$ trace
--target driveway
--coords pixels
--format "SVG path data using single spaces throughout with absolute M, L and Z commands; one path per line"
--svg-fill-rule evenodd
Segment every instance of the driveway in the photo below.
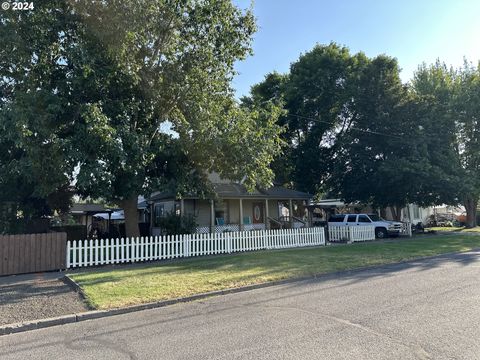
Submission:
M 58 272 L 51 273 L 31 274 L 14 276 L 0 277 L 0 325 L 4 325 L 14 323 L 39 319 L 58 316 L 86 311 L 86 308 L 82 300 L 77 293 L 59 279 L 64 275 Z
M 310 281 L 306 281 L 213 298 L 206 300 L 44 329 L 0 337 L 0 356 L 2 360 L 39 359 L 279 359 L 480 359 L 480 252 L 470 252 L 403 264 L 386 266 L 372 270 L 351 272 Z

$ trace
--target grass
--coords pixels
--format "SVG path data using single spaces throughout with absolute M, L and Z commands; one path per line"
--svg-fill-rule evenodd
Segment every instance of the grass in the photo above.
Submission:
M 480 227 L 471 228 L 459 227 L 431 227 L 427 229 L 430 230 L 446 232 L 451 232 L 455 231 L 464 232 L 476 232 L 474 233 L 480 232 Z
M 352 245 L 254 252 L 234 255 L 190 259 L 167 263 L 154 263 L 137 266 L 120 266 L 113 268 L 97 269 L 80 273 L 71 273 L 72 278 L 81 286 L 85 293 L 90 306 L 99 309 L 106 309 L 180 297 L 211 291 L 270 281 L 332 272 L 403 261 L 420 257 L 431 256 L 444 253 L 466 251 L 480 247 L 480 236 L 442 235 L 390 242 L 358 243 Z

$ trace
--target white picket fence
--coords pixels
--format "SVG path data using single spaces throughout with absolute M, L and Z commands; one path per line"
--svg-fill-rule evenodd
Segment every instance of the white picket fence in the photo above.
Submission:
M 410 237 L 412 237 L 412 223 L 408 222 L 403 222 L 402 224 L 402 228 L 400 234 L 400 235 L 404 235 Z
M 310 228 L 252 231 L 203 234 L 190 234 L 170 236 L 154 236 L 150 237 L 71 241 L 67 241 L 67 256 L 66 263 L 68 268 L 147 261 L 173 259 L 178 258 L 268 249 L 276 249 L 322 245 L 325 245 L 325 235 L 324 228 L 314 227 Z
M 332 242 L 342 242 L 340 241 L 357 242 L 375 240 L 375 227 L 369 225 L 355 226 L 333 225 L 329 225 L 328 228 L 329 241 Z

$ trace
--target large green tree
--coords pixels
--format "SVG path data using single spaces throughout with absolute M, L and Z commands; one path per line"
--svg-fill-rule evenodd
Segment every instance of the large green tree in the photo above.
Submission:
M 422 97 L 412 92 L 409 86 L 402 84 L 400 77 L 400 70 L 396 59 L 381 55 L 371 60 L 362 71 L 355 91 L 353 111 L 356 115 L 350 125 L 350 129 L 339 141 L 339 146 L 335 169 L 330 186 L 347 200 L 368 203 L 380 208 L 390 207 L 395 218 L 400 220 L 402 208 L 411 203 L 427 206 L 437 204 L 455 202 L 456 173 L 441 162 L 446 160 L 445 141 L 449 141 L 450 133 L 436 133 L 443 130 L 435 121 L 432 112 L 434 108 L 430 98 Z
M 443 174 L 439 179 L 441 185 L 435 191 L 439 193 L 446 192 L 451 196 L 444 202 L 451 203 L 463 203 L 467 213 L 467 226 L 472 227 L 476 226 L 476 214 L 480 191 L 479 175 L 480 177 L 480 149 L 478 145 L 480 140 L 478 122 L 480 118 L 480 108 L 478 104 L 480 88 L 480 74 L 479 69 L 467 63 L 461 68 L 456 70 L 448 67 L 443 63 L 439 61 L 429 66 L 424 64 L 419 67 L 412 83 L 415 93 L 427 99 L 431 103 L 430 114 L 430 141 L 435 145 L 431 147 L 430 154 L 431 162 L 436 164 L 442 170 Z
M 68 6 L 62 1 L 45 1 L 33 11 L 2 11 L 0 15 L 0 201 L 9 217 L 0 230 L 5 232 L 20 231 L 24 229 L 15 228 L 18 215 L 26 221 L 46 215 L 51 215 L 54 210 L 67 210 L 72 194 L 69 175 L 73 170 L 66 160 L 64 149 L 65 140 L 69 132 L 68 120 L 72 117 L 70 102 L 72 98 L 72 88 L 68 78 L 68 70 L 63 60 L 67 51 L 65 44 L 71 43 L 75 33 L 74 16 L 67 11 Z
M 349 121 L 347 129 L 335 144 L 336 155 L 333 169 L 328 184 L 336 194 L 348 201 L 358 201 L 382 208 L 389 206 L 394 210 L 394 217 L 399 217 L 399 209 L 407 203 L 412 188 L 417 183 L 412 173 L 410 160 L 407 156 L 413 152 L 412 123 L 407 108 L 407 91 L 400 79 L 398 66 L 396 60 L 385 56 L 380 56 L 369 61 L 359 72 L 356 81 L 351 84 L 354 92 L 352 104 L 348 107 L 353 115 Z
M 458 71 L 457 80 L 455 84 L 453 102 L 453 110 L 457 116 L 456 118 L 457 132 L 457 140 L 458 144 L 456 148 L 458 157 L 460 160 L 460 166 L 463 171 L 463 178 L 460 196 L 467 211 L 467 226 L 472 227 L 477 226 L 477 209 L 480 196 L 480 65 L 474 66 L 467 63 Z
M 3 83 L 2 93 L 12 95 L 3 109 L 10 118 L 10 126 L 15 137 L 26 133 L 31 141 L 17 146 L 23 152 L 30 148 L 29 162 L 37 155 L 44 161 L 41 170 L 55 169 L 51 175 L 41 176 L 33 187 L 41 190 L 47 183 L 49 191 L 58 189 L 70 181 L 81 195 L 102 198 L 119 204 L 125 211 L 127 236 L 138 235 L 137 212 L 137 197 L 155 190 L 172 189 L 180 196 L 205 183 L 205 175 L 212 170 L 227 178 L 241 180 L 250 188 L 256 185 L 269 186 L 274 174 L 268 166 L 279 150 L 279 127 L 276 123 L 280 110 L 274 104 L 241 108 L 234 99 L 230 83 L 234 73 L 234 62 L 248 56 L 255 25 L 251 10 L 241 10 L 228 1 L 163 0 L 128 2 L 118 0 L 61 2 L 52 0 L 36 4 L 34 12 L 2 20 L 2 33 L 15 40 L 3 41 L 2 72 L 11 71 L 29 86 L 11 86 L 9 79 Z M 38 69 L 42 76 L 36 77 L 23 69 Z M 5 145 L 9 150 L 14 146 L 6 138 Z
M 268 74 L 263 82 L 254 86 L 249 97 L 242 99 L 244 104 L 261 104 L 266 101 L 272 101 L 283 106 L 285 111 L 278 121 L 285 130 L 281 138 L 287 145 L 280 156 L 275 160 L 272 166 L 279 182 L 313 193 L 317 193 L 325 188 L 324 183 L 331 170 L 335 139 L 343 133 L 354 115 L 349 111 L 353 94 L 351 84 L 355 82 L 359 70 L 368 60 L 362 53 L 351 55 L 348 48 L 332 43 L 328 45 L 317 45 L 310 51 L 302 55 L 296 62 L 292 63 L 289 74 L 283 75 L 275 73 Z
M 459 177 L 454 166 L 445 166 L 455 160 L 448 146 L 452 140 L 449 123 L 436 121 L 436 101 L 433 97 L 413 91 L 400 80 L 400 70 L 396 59 L 383 55 L 368 59 L 363 53 L 351 54 L 347 48 L 332 43 L 328 45 L 318 45 L 295 61 L 287 75 L 268 74 L 263 82 L 252 87 L 251 96 L 242 100 L 246 104 L 274 101 L 283 105 L 286 112 L 280 119 L 279 125 L 286 127 L 282 136 L 287 144 L 286 148 L 273 164 L 275 171 L 280 174 L 283 182 L 318 195 L 339 197 L 347 201 L 360 201 L 380 208 L 391 207 L 395 217 L 400 218 L 400 209 L 410 202 L 426 205 L 455 202 Z
M 276 118 L 279 112 L 275 109 L 242 109 L 235 103 L 230 85 L 235 61 L 242 59 L 249 54 L 251 37 L 255 29 L 254 20 L 250 11 L 241 11 L 229 1 L 143 1 L 133 3 L 113 0 L 104 2 L 86 1 L 74 7 L 84 21 L 85 35 L 82 39 L 81 55 L 71 60 L 85 98 L 79 116 L 75 122 L 75 134 L 71 144 L 74 163 L 78 165 L 77 186 L 82 193 L 105 198 L 118 203 L 125 211 L 127 235 L 137 235 L 136 211 L 138 195 L 161 189 L 172 182 L 162 171 L 169 161 L 158 164 L 164 153 L 172 153 L 185 159 L 184 166 L 178 169 L 184 174 L 176 177 L 186 180 L 180 187 L 184 190 L 194 177 L 200 178 L 213 169 L 226 178 L 242 180 L 249 186 L 269 184 L 273 175 L 268 165 L 278 150 Z M 179 184 L 175 181 L 177 191 Z

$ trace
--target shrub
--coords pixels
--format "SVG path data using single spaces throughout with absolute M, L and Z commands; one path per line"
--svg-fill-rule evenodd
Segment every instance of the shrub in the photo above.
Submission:
M 159 226 L 161 229 L 163 235 L 191 234 L 195 232 L 197 225 L 195 217 L 192 215 L 187 215 L 181 216 L 177 215 L 174 211 L 167 213 L 164 217 L 160 218 Z

